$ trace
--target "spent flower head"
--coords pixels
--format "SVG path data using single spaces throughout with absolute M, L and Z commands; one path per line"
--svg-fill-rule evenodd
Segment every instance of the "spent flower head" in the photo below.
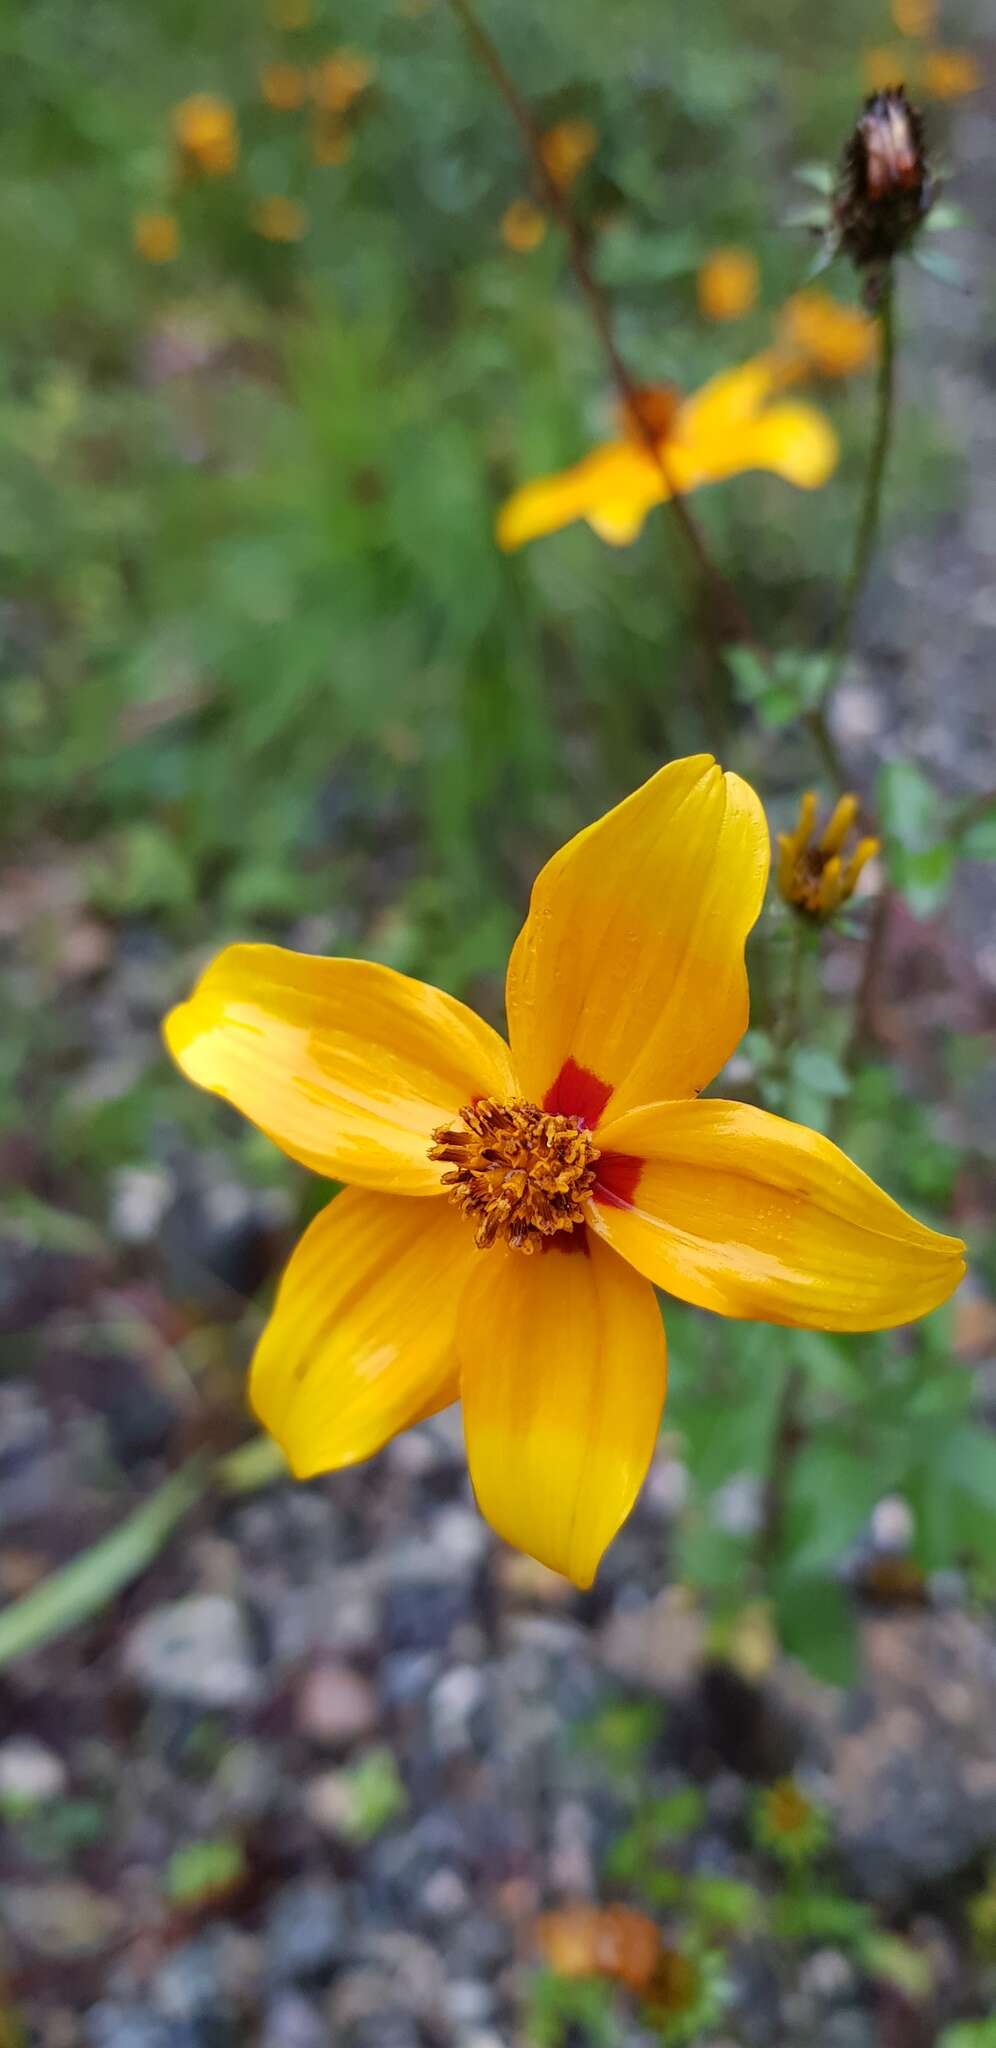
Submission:
M 847 255 L 859 271 L 884 271 L 895 258 L 909 249 L 929 210 L 934 194 L 934 183 L 926 151 L 923 116 L 910 101 L 902 84 L 870 93 L 846 144 L 832 201 L 832 235 L 836 248 Z
M 816 832 L 818 801 L 815 791 L 807 791 L 802 797 L 795 831 L 778 835 L 777 889 L 785 902 L 806 918 L 821 924 L 831 918 L 853 894 L 863 868 L 879 852 L 880 840 L 871 836 L 861 837 L 845 860 L 842 850 L 859 812 L 859 799 L 851 792 L 840 797 L 822 834 Z

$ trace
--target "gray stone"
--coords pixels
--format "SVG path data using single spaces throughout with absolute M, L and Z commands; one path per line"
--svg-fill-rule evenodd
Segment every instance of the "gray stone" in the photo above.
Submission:
M 330 1979 L 347 1954 L 347 1929 L 341 1890 L 329 1880 L 315 1877 L 299 1879 L 283 1888 L 267 1914 L 264 1932 L 267 1975 L 273 1985 L 322 1983 Z
M 373 1687 L 367 1679 L 339 1660 L 323 1660 L 304 1676 L 296 1701 L 296 1719 L 299 1732 L 316 1745 L 335 1750 L 346 1748 L 376 1731 L 379 1719 L 377 1696 Z
M 12 1737 L 0 1746 L 0 1809 L 9 1813 L 24 1811 L 45 1804 L 58 1797 L 65 1789 L 67 1774 L 61 1758 L 30 1735 Z
M 170 2028 L 164 2020 L 151 2014 L 146 2006 L 126 2005 L 102 2000 L 90 2008 L 83 2021 L 83 2038 L 89 2048 L 172 2048 Z
M 309 2000 L 296 1991 L 285 1990 L 278 1993 L 268 2005 L 264 2016 L 260 2048 L 328 2048 L 328 2032 L 321 2014 Z
M 126 1674 L 145 1691 L 215 1709 L 246 1707 L 257 1702 L 261 1691 L 261 1675 L 255 1662 L 246 1625 L 236 1602 L 219 1594 L 196 1595 L 152 1610 L 133 1627 L 124 1646 L 123 1661 Z

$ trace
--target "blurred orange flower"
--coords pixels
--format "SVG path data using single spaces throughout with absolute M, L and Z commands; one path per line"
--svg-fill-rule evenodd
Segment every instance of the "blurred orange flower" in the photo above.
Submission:
M 627 1986 L 632 1992 L 641 1993 L 651 1984 L 659 1959 L 663 1940 L 657 1925 L 643 1913 L 620 1903 L 602 1907 L 583 1903 L 538 1916 L 532 1932 L 537 1947 L 549 1969 L 566 1978 L 603 1976 Z
M 287 31 L 299 30 L 309 25 L 314 15 L 314 7 L 313 0 L 269 0 L 268 13 L 269 20 L 274 27 Z
M 861 73 L 864 89 L 870 93 L 883 91 L 899 85 L 908 78 L 911 66 L 911 55 L 898 46 L 872 46 L 864 51 L 861 61 Z
M 716 249 L 700 266 L 697 275 L 697 292 L 699 308 L 704 317 L 716 323 L 737 319 L 753 306 L 758 296 L 759 280 L 758 266 L 752 253 L 744 248 L 731 245 Z
M 261 200 L 252 208 L 250 216 L 251 224 L 255 231 L 265 238 L 276 242 L 291 243 L 300 240 L 306 231 L 308 223 L 306 211 L 299 203 L 282 195 L 270 195 Z
M 375 66 L 372 59 L 343 48 L 334 52 L 317 66 L 312 77 L 312 92 L 318 105 L 329 112 L 342 113 L 348 110 L 354 102 L 371 84 L 375 76 Z
M 191 173 L 207 176 L 224 176 L 233 170 L 238 158 L 238 132 L 234 110 L 228 102 L 213 94 L 204 92 L 191 95 L 175 106 L 172 115 L 173 129 L 184 169 Z
M 926 37 L 933 33 L 936 21 L 936 0 L 892 0 L 892 17 L 896 27 L 902 34 L 912 37 Z
M 135 250 L 146 261 L 153 264 L 164 264 L 174 260 L 178 253 L 180 242 L 179 224 L 174 216 L 163 212 L 147 212 L 136 215 L 132 225 L 132 237 Z
M 518 253 L 528 252 L 536 248 L 544 239 L 547 229 L 546 215 L 530 200 L 520 197 L 509 204 L 502 216 L 500 226 L 501 239 L 508 248 Z
M 563 191 L 569 190 L 594 153 L 598 142 L 598 131 L 588 119 L 574 118 L 558 122 L 542 135 L 541 144 L 543 161 L 551 179 Z
M 845 377 L 866 367 L 876 357 L 878 346 L 878 323 L 859 308 L 843 304 L 818 287 L 794 293 L 783 306 L 777 321 L 777 344 L 784 352 L 788 382 L 794 374 L 815 373 L 826 378 Z
M 982 67 L 974 54 L 968 50 L 953 48 L 936 48 L 924 54 L 921 75 L 921 85 L 924 92 L 935 99 L 952 100 L 966 96 L 979 89 L 983 83 Z
M 275 61 L 264 66 L 260 75 L 260 92 L 265 103 L 276 111 L 291 111 L 300 107 L 305 99 L 308 87 L 307 73 L 300 66 L 284 61 Z
M 666 478 L 635 427 L 593 451 L 576 465 L 553 476 L 533 480 L 514 493 L 500 509 L 496 530 L 499 546 L 510 551 L 537 537 L 583 518 L 609 544 L 624 546 L 636 538 L 651 507 L 664 501 L 675 487 L 683 493 L 753 469 L 768 470 L 804 489 L 817 488 L 828 479 L 837 463 L 838 447 L 834 431 L 822 413 L 802 401 L 769 402 L 782 379 L 775 355 L 758 356 L 713 378 L 687 400 L 669 388 L 653 387 L 641 394 L 641 419 L 652 424 L 667 470 Z

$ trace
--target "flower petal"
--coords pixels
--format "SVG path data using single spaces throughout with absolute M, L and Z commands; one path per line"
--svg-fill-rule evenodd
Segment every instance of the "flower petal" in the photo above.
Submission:
M 686 446 L 721 438 L 724 434 L 754 417 L 775 387 L 779 368 L 774 353 L 766 352 L 718 373 L 709 380 L 681 406 L 674 427 L 675 438 Z
M 501 506 L 496 525 L 496 542 L 505 551 L 513 551 L 530 540 L 591 515 L 601 504 L 632 506 L 640 524 L 648 508 L 664 494 L 659 470 L 647 453 L 634 443 L 619 441 L 597 448 L 575 465 L 557 474 L 531 480 L 517 491 Z
M 508 1050 L 495 1032 L 456 999 L 376 963 L 305 955 L 266 945 L 235 945 L 218 956 L 203 975 L 191 998 L 170 1013 L 164 1028 L 168 1048 L 189 1080 L 228 1099 L 288 1154 L 321 1174 L 408 1195 L 438 1193 L 443 1168 L 427 1157 L 431 1132 L 476 1096 L 514 1092 Z
M 693 1093 L 716 1073 L 747 1027 L 748 1001 L 742 946 L 764 899 L 770 843 L 762 806 L 753 791 L 735 775 L 724 775 L 709 755 L 699 755 L 671 763 L 612 811 L 576 836 L 544 867 L 533 888 L 529 913 L 509 960 L 507 1003 L 513 1058 L 524 1096 L 539 1102 L 556 1090 L 552 1106 L 594 1122 L 610 1097 L 613 1118 L 643 1102 Z M 596 1114 L 556 1085 L 568 1063 L 601 1084 Z
M 666 1385 L 666 1351 L 660 1314 L 653 1290 L 589 1234 L 529 1258 L 504 1246 L 482 1255 L 463 1299 L 458 1328 L 461 1387 L 470 1472 L 481 1511 L 502 1537 L 584 1587 L 590 1585 L 602 1554 L 633 1505 L 653 1453 Z
M 824 1136 L 744 1103 L 709 1101 L 655 1104 L 604 1126 L 598 1136 L 602 1147 L 644 1164 L 627 1175 L 606 1173 L 616 1191 L 590 1205 L 592 1224 L 638 1271 L 680 1298 L 725 1315 L 826 1330 L 857 1331 L 890 1327 L 922 1316 L 950 1296 L 964 1271 L 963 1244 L 915 1221 Z
M 815 408 L 801 401 L 773 404 L 750 421 L 707 444 L 701 443 L 702 464 L 712 482 L 753 470 L 770 471 L 803 490 L 822 487 L 835 469 L 840 450 L 835 432 L 826 417 Z
M 316 1217 L 293 1254 L 281 1282 L 274 1309 L 254 1354 L 249 1389 L 251 1404 L 261 1423 L 280 1444 L 297 1478 L 367 1459 L 395 1434 L 459 1398 L 454 1335 L 459 1301 L 478 1254 L 465 1221 L 450 1205 L 416 1202 L 359 1189 L 344 1191 Z

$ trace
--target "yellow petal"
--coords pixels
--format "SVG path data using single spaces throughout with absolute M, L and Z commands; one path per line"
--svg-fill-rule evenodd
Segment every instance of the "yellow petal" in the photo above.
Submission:
M 673 761 L 610 813 L 577 835 L 544 867 L 533 888 L 529 914 L 511 955 L 506 994 L 513 1059 L 524 1097 L 596 1122 L 610 1096 L 613 1117 L 642 1102 L 695 1092 L 718 1071 L 746 1028 L 748 1003 L 742 947 L 763 900 L 769 857 L 768 833 L 760 801 L 739 777 L 723 774 L 709 755 Z
M 605 444 L 567 470 L 529 482 L 511 496 L 500 509 L 496 525 L 497 544 L 505 551 L 512 551 L 538 536 L 557 530 L 594 512 L 603 504 L 628 506 L 632 503 L 641 521 L 648 508 L 663 495 L 663 482 L 655 462 L 636 445 L 621 440 Z
M 890 1327 L 922 1316 L 950 1296 L 964 1270 L 963 1245 L 913 1220 L 826 1137 L 742 1103 L 711 1101 L 657 1104 L 606 1125 L 599 1135 L 600 1147 L 646 1164 L 625 1174 L 603 1165 L 608 1184 L 620 1190 L 611 1201 L 591 1204 L 592 1223 L 639 1271 L 676 1296 L 721 1314 L 816 1329 L 861 1331 Z
M 635 1501 L 654 1449 L 667 1380 L 663 1326 L 653 1291 L 594 1237 L 529 1257 L 503 1246 L 482 1255 L 464 1296 L 457 1333 L 469 1466 L 480 1510 L 503 1538 L 584 1587 L 590 1585 L 600 1558 Z
M 459 1398 L 454 1335 L 459 1302 L 477 1255 L 466 1222 L 450 1205 L 418 1202 L 361 1190 L 345 1190 L 313 1221 L 294 1253 L 282 1279 L 272 1315 L 255 1352 L 249 1386 L 251 1404 L 262 1425 L 278 1441 L 297 1477 L 304 1478 L 367 1458 L 395 1434 Z
M 839 852 L 859 810 L 859 798 L 850 792 L 839 798 L 819 841 L 820 850 L 827 854 L 834 854 Z
M 770 406 L 751 420 L 716 433 L 696 444 L 704 474 L 713 482 L 754 470 L 769 471 L 800 488 L 811 489 L 822 487 L 836 467 L 840 448 L 835 433 L 826 417 L 815 408 L 801 401 L 786 401 Z
M 688 446 L 723 434 L 729 429 L 753 418 L 775 387 L 778 380 L 777 359 L 773 353 L 765 352 L 717 374 L 685 401 L 679 411 L 675 425 L 675 437 Z
M 402 1194 L 438 1193 L 443 1168 L 427 1156 L 432 1131 L 477 1095 L 507 1096 L 514 1091 L 507 1049 L 493 1030 L 454 998 L 376 963 L 305 955 L 266 945 L 235 945 L 220 954 L 204 973 L 190 1000 L 171 1011 L 164 1028 L 168 1048 L 189 1080 L 228 1099 L 288 1154 L 319 1173 Z

